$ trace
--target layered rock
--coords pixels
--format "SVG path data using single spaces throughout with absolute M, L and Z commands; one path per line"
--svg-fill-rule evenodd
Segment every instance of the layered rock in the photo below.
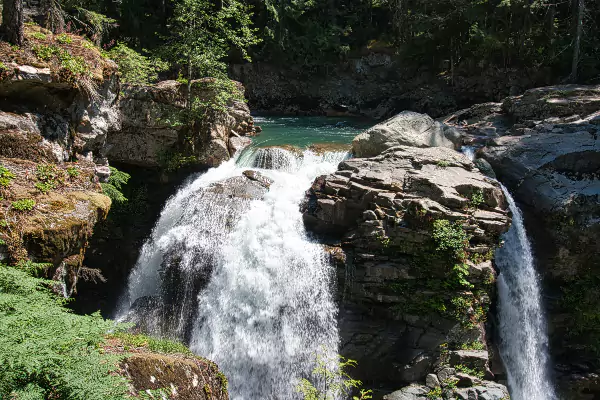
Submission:
M 492 105 L 481 105 L 458 113 L 445 120 L 464 129 L 465 133 L 479 136 L 479 141 L 488 144 L 479 152 L 493 167 L 499 179 L 509 188 L 524 211 L 528 230 L 534 242 L 537 266 L 543 276 L 549 317 L 551 352 L 568 398 L 587 398 L 585 393 L 598 394 L 598 361 L 600 334 L 598 326 L 600 308 L 597 276 L 600 271 L 600 243 L 597 239 L 600 231 L 600 86 L 565 85 L 534 89 Z
M 107 160 L 103 151 L 108 132 L 119 128 L 120 123 L 115 105 L 119 88 L 116 63 L 104 58 L 99 50 L 83 38 L 75 35 L 68 35 L 61 41 L 50 32 L 34 25 L 26 25 L 25 30 L 26 42 L 17 50 L 0 41 L 0 163 L 1 169 L 0 200 L 0 260 L 14 264 L 28 260 L 46 264 L 43 270 L 46 276 L 62 282 L 61 294 L 68 296 L 74 291 L 78 278 L 82 276 L 92 279 L 101 279 L 96 272 L 82 268 L 83 255 L 95 224 L 106 217 L 111 205 L 110 199 L 103 195 L 98 180 L 108 178 Z M 49 49 L 46 55 L 42 49 Z
M 460 132 L 454 128 L 433 120 L 427 115 L 404 111 L 382 123 L 378 124 L 357 136 L 352 143 L 353 154 L 358 157 L 373 157 L 394 146 L 402 145 L 416 147 L 445 147 L 455 149 L 459 149 L 462 142 Z
M 171 158 L 178 155 L 192 159 L 193 163 L 208 166 L 215 166 L 228 159 L 238 150 L 249 144 L 250 139 L 244 136 L 254 134 L 254 123 L 247 106 L 243 101 L 231 100 L 224 111 L 217 111 L 194 117 L 194 123 L 190 124 L 185 114 L 189 111 L 187 105 L 189 98 L 208 102 L 215 94 L 215 89 L 210 88 L 210 78 L 191 82 L 192 93 L 188 95 L 188 85 L 175 81 L 164 81 L 152 86 L 125 86 L 119 105 L 122 118 L 122 128 L 110 135 L 108 141 L 108 152 L 110 160 L 144 166 L 165 166 Z M 236 89 L 243 94 L 243 87 L 238 84 Z
M 395 146 L 374 157 L 350 159 L 341 163 L 336 173 L 316 179 L 303 205 L 305 225 L 312 231 L 341 241 L 332 248 L 332 257 L 338 265 L 338 297 L 340 305 L 341 354 L 359 361 L 359 378 L 371 382 L 395 385 L 424 381 L 428 373 L 457 365 L 475 369 L 489 379 L 502 370 L 501 365 L 489 356 L 493 331 L 486 328 L 487 310 L 494 297 L 495 273 L 491 261 L 501 234 L 508 229 L 509 221 L 504 198 L 498 183 L 480 173 L 468 158 L 450 148 Z
M 412 110 L 438 117 L 475 102 L 500 101 L 508 95 L 517 94 L 528 88 L 550 84 L 553 80 L 550 71 L 538 68 L 526 70 L 489 67 L 464 63 L 456 67 L 453 74 L 442 74 L 423 65 L 416 70 L 401 56 L 394 55 L 392 49 L 370 47 L 362 52 L 326 66 L 308 67 L 291 63 L 280 65 L 257 62 L 231 66 L 230 73 L 233 78 L 243 83 L 246 88 L 251 109 L 258 111 L 300 115 L 364 115 L 376 119 L 388 118 L 402 110 Z

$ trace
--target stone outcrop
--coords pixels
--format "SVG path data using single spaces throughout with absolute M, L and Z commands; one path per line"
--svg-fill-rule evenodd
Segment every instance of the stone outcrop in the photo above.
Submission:
M 103 150 L 108 132 L 119 128 L 120 122 L 116 108 L 116 103 L 119 87 L 116 64 L 104 58 L 99 50 L 79 36 L 67 34 L 68 40 L 60 41 L 50 32 L 34 25 L 27 25 L 25 29 L 26 42 L 18 51 L 5 42 L 0 42 L 0 59 L 2 67 L 0 73 L 0 200 L 0 261 L 14 264 L 28 260 L 46 265 L 43 271 L 46 277 L 61 282 L 57 287 L 63 295 L 69 296 L 74 292 L 78 278 L 101 279 L 96 272 L 84 268 L 82 264 L 87 243 L 97 222 L 105 218 L 111 206 L 111 200 L 103 194 L 98 180 L 108 178 L 108 164 Z M 44 48 L 52 48 L 52 54 L 41 57 L 39 51 Z
M 188 86 L 176 81 L 164 81 L 152 86 L 124 86 L 119 104 L 122 121 L 121 129 L 112 133 L 108 139 L 108 153 L 110 160 L 144 166 L 164 166 L 169 163 L 169 159 L 177 156 L 186 157 L 195 164 L 206 166 L 216 166 L 227 160 L 237 151 L 249 144 L 249 138 L 244 136 L 254 134 L 254 124 L 248 107 L 243 101 L 231 100 L 226 111 L 214 111 L 197 117 L 193 124 L 189 124 L 186 117 L 188 96 L 207 102 L 216 94 L 210 87 L 210 78 L 191 82 L 192 94 L 188 95 Z M 243 88 L 239 83 L 236 89 L 243 93 Z
M 504 197 L 498 183 L 482 174 L 467 157 L 447 147 L 422 147 L 394 146 L 373 157 L 348 159 L 340 164 L 336 173 L 316 178 L 302 207 L 306 228 L 327 238 L 328 242 L 338 244 L 328 247 L 338 268 L 338 299 L 340 307 L 341 354 L 358 361 L 358 377 L 367 381 L 397 386 L 425 380 L 427 374 L 452 366 L 461 366 L 475 369 L 488 379 L 502 373 L 501 363 L 489 356 L 493 330 L 486 327 L 487 310 L 494 297 L 495 272 L 491 260 L 501 234 L 508 229 L 509 219 Z
M 459 149 L 462 142 L 460 132 L 454 128 L 435 121 L 427 115 L 408 111 L 404 111 L 382 123 L 378 124 L 357 136 L 352 143 L 353 154 L 358 157 L 373 157 L 392 147 L 400 145 L 415 147 L 445 147 L 455 149 Z
M 131 397 L 139 397 L 143 393 L 151 398 L 160 398 L 164 397 L 191 400 L 229 400 L 227 379 L 214 362 L 201 357 L 196 356 L 181 344 L 172 342 L 168 344 L 171 350 L 167 352 L 152 348 L 147 342 L 152 341 L 159 343 L 163 341 L 135 335 L 128 334 L 108 337 L 103 345 L 104 350 L 108 353 L 123 356 L 118 366 L 117 373 L 128 380 Z
M 537 266 L 543 277 L 549 320 L 551 351 L 557 374 L 568 398 L 586 398 L 584 393 L 598 394 L 598 355 L 600 308 L 597 276 L 600 270 L 600 166 L 600 86 L 562 85 L 529 90 L 522 95 L 507 98 L 503 102 L 476 106 L 450 116 L 445 121 L 463 129 L 466 135 L 471 135 L 473 142 L 488 145 L 479 150 L 479 155 L 489 162 L 500 180 L 509 188 L 523 210 L 529 234 L 533 240 Z

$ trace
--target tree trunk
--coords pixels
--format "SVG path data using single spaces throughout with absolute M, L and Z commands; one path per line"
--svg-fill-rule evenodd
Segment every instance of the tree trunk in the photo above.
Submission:
M 573 53 L 572 68 L 571 70 L 570 81 L 575 82 L 578 76 L 578 68 L 580 55 L 581 35 L 582 37 L 583 28 L 584 2 L 584 0 L 578 0 L 578 6 L 576 20 L 576 30 L 574 46 Z
M 11 43 L 20 46 L 23 44 L 24 34 L 23 0 L 3 0 L 2 23 L 2 28 L 6 36 L 6 40 Z

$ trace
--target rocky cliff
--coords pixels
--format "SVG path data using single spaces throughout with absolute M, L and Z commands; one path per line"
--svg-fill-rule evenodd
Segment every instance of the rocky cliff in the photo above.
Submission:
M 188 93 L 188 85 L 173 81 L 164 81 L 152 86 L 140 86 L 124 85 L 119 106 L 123 126 L 108 137 L 108 156 L 112 161 L 143 166 L 174 168 L 177 161 L 204 166 L 213 167 L 228 159 L 239 149 L 249 144 L 250 139 L 245 136 L 255 134 L 254 123 L 247 105 L 241 100 L 230 100 L 223 109 L 210 110 L 200 115 L 191 115 L 188 105 L 190 98 L 209 103 L 219 92 L 210 84 L 215 80 L 204 79 L 191 82 L 191 93 Z M 237 83 L 235 89 L 242 97 L 244 88 Z
M 501 103 L 490 103 L 469 108 L 445 118 L 447 122 L 459 127 L 470 137 L 469 141 L 484 146 L 478 154 L 491 164 L 500 180 L 510 189 L 526 213 L 526 222 L 535 247 L 537 266 L 543 278 L 549 317 L 551 348 L 559 381 L 568 398 L 591 398 L 598 395 L 600 387 L 598 355 L 600 342 L 598 280 L 600 252 L 600 175 L 600 86 L 565 85 L 532 89 L 519 96 L 509 97 Z
M 115 109 L 115 103 L 119 87 L 115 63 L 103 58 L 99 50 L 82 38 L 74 35 L 55 35 L 37 26 L 27 25 L 26 30 L 26 45 L 17 49 L 4 42 L 0 44 L 0 261 L 8 261 L 14 264 L 28 260 L 46 264 L 46 276 L 63 282 L 62 293 L 67 296 L 72 294 L 79 276 L 95 279 L 95 274 L 82 268 L 83 254 L 96 222 L 105 218 L 111 204 L 110 199 L 103 195 L 98 178 L 106 179 L 108 172 L 107 162 L 103 149 L 109 130 L 118 129 L 119 119 Z
M 494 283 L 493 252 L 499 243 L 500 235 L 507 230 L 510 222 L 503 194 L 497 182 L 483 175 L 468 158 L 451 148 L 422 146 L 436 133 L 443 139 L 443 126 L 423 115 L 404 113 L 367 132 L 385 132 L 386 141 L 377 140 L 378 135 L 371 135 L 373 143 L 386 143 L 375 156 L 374 146 L 367 146 L 370 158 L 355 158 L 342 162 L 335 174 L 317 178 L 308 192 L 303 208 L 305 225 L 314 232 L 329 237 L 331 253 L 338 267 L 339 326 L 342 340 L 340 353 L 358 361 L 361 379 L 377 384 L 393 386 L 428 380 L 431 389 L 418 389 L 422 398 L 429 390 L 450 391 L 462 378 L 455 378 L 456 369 L 466 371 L 463 375 L 478 375 L 462 385 L 475 386 L 482 380 L 503 376 L 502 367 L 493 344 L 489 308 L 495 299 Z M 368 134 L 358 135 L 353 144 L 354 153 L 362 154 Z M 488 399 L 501 399 L 507 392 L 501 385 L 499 391 Z M 410 399 L 398 392 L 389 399 Z
M 231 66 L 230 76 L 244 84 L 252 110 L 297 115 L 362 115 L 377 119 L 387 118 L 403 110 L 425 112 L 436 117 L 477 102 L 498 101 L 511 94 L 519 93 L 526 89 L 551 83 L 551 73 L 544 70 L 532 70 L 500 69 L 478 65 L 463 65 L 456 69 L 454 78 L 448 74 L 440 74 L 433 68 L 423 65 L 417 68 L 386 49 L 370 49 L 361 55 L 328 65 L 316 66 L 276 65 L 258 62 Z

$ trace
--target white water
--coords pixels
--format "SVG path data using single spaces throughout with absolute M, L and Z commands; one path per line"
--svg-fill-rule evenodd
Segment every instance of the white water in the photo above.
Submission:
M 136 321 L 142 320 L 154 334 L 185 337 L 187 329 L 191 335 L 190 346 L 193 351 L 216 362 L 228 378 L 231 398 L 248 400 L 261 399 L 294 399 L 297 380 L 310 374 L 315 354 L 324 350 L 337 353 L 338 335 L 336 324 L 336 309 L 331 292 L 333 271 L 321 246 L 311 241 L 304 230 L 299 204 L 315 177 L 335 171 L 339 162 L 345 157 L 345 153 L 329 153 L 319 156 L 307 151 L 298 156 L 286 151 L 278 150 L 267 158 L 263 151 L 253 156 L 247 154 L 236 164 L 232 161 L 211 170 L 184 187 L 167 202 L 150 240 L 145 244 L 135 268 L 129 279 L 128 292 L 120 311 L 121 318 Z M 263 200 L 223 199 L 203 190 L 214 182 L 237 176 L 250 167 L 264 167 L 265 161 L 274 170 L 258 169 L 274 181 Z M 183 273 L 176 301 L 185 303 L 173 309 L 153 310 L 140 316 L 140 309 L 130 309 L 135 300 L 147 297 L 158 299 L 162 303 L 172 281 L 167 280 L 165 271 L 175 263 Z M 206 276 L 206 286 L 197 292 L 197 276 Z M 190 311 L 190 303 L 198 308 Z
M 557 399 L 548 376 L 548 340 L 541 302 L 540 282 L 534 267 L 534 259 L 530 243 L 526 233 L 521 212 L 507 189 L 503 187 L 512 215 L 512 225 L 504 237 L 505 244 L 496 251 L 495 259 L 500 271 L 498 282 L 500 352 L 507 371 L 510 394 L 512 400 L 551 400 Z

